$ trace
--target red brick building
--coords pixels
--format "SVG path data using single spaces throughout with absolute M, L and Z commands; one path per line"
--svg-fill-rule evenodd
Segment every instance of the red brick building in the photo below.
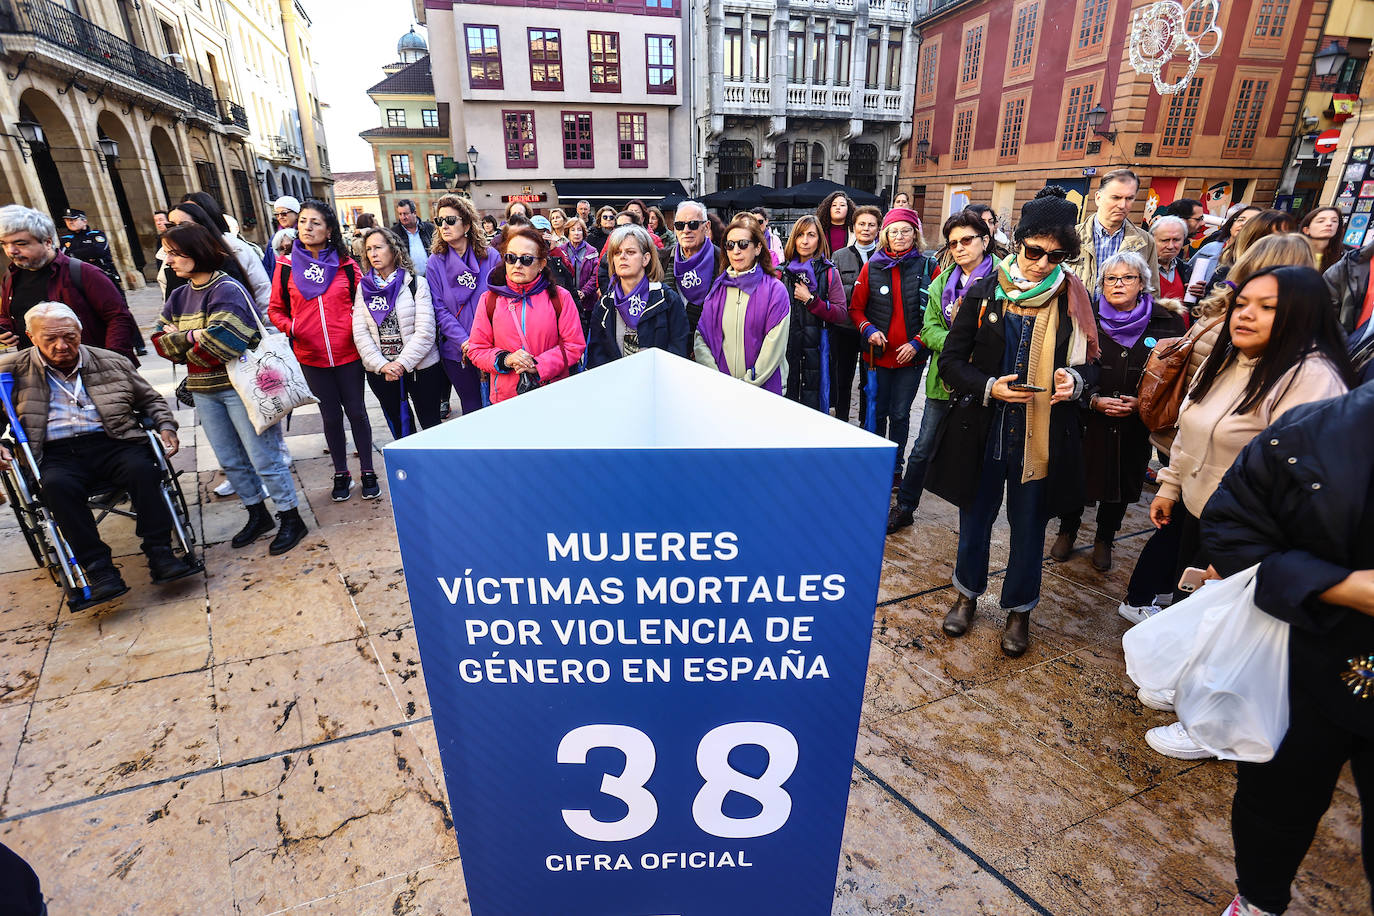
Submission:
M 1284 166 L 1328 2 L 1324 0 L 1258 0 L 1221 3 L 1217 23 L 1223 34 L 1216 53 L 1202 61 L 1184 92 L 1160 96 L 1149 77 L 1135 72 L 1130 62 L 1132 13 L 1150 0 L 935 0 L 932 11 L 915 23 L 921 34 L 912 133 L 899 173 L 899 190 L 909 190 L 927 222 L 935 225 L 965 201 L 990 203 L 1006 218 L 1050 182 L 1084 193 L 1089 211 L 1097 174 L 1128 165 L 1143 177 L 1136 219 L 1153 191 L 1162 204 L 1180 197 L 1199 198 L 1220 213 L 1234 200 L 1271 205 Z M 1200 3 L 1193 5 L 1184 26 L 1190 35 L 1201 36 L 1208 26 Z M 1183 57 L 1175 57 L 1162 72 L 1169 81 L 1186 72 Z

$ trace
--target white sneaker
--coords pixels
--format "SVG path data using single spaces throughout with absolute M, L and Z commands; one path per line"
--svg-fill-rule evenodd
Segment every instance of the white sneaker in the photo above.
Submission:
M 1160 711 L 1171 712 L 1175 710 L 1174 701 L 1176 692 L 1172 690 L 1152 690 L 1145 688 L 1140 688 L 1137 693 L 1138 700 L 1146 707 Z
M 1242 896 L 1237 895 L 1220 916 L 1274 916 L 1276 915 L 1248 903 Z
M 232 483 L 227 479 L 213 489 L 214 494 L 221 497 L 226 497 L 234 495 L 236 491 Z
M 1153 728 L 1146 732 L 1146 740 L 1150 747 L 1162 755 L 1177 759 L 1192 760 L 1214 758 L 1213 754 L 1203 748 L 1192 739 L 1180 721 L 1170 725 Z
M 1118 613 L 1121 617 L 1133 624 L 1138 624 L 1160 612 L 1162 608 L 1156 604 L 1138 606 L 1130 605 L 1123 601 L 1119 604 Z

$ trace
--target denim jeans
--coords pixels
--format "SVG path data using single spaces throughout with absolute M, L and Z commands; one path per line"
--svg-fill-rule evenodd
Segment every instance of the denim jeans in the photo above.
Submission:
M 241 399 L 233 388 L 215 392 L 194 392 L 195 405 L 202 427 L 221 466 L 245 506 L 252 506 L 262 501 L 261 492 L 265 486 L 279 512 L 297 507 L 297 497 L 291 473 L 291 464 L 280 425 L 276 425 L 259 434 L 255 430 Z
M 903 459 L 909 433 L 911 408 L 920 384 L 923 369 L 929 351 L 922 350 L 912 364 L 896 368 L 877 367 L 876 413 L 877 417 L 876 432 L 898 445 L 895 472 L 901 473 L 904 466 Z
M 1003 581 L 1000 604 L 1007 611 L 1030 611 L 1039 603 L 1046 520 L 1044 514 L 1045 480 L 1020 483 L 1021 462 L 989 457 L 984 459 L 976 496 L 970 508 L 961 509 L 957 559 L 952 585 L 964 596 L 976 598 L 987 590 L 991 533 L 1001 508 L 1004 486 L 1006 491 L 1007 514 L 1011 532 L 1009 565 Z
M 897 500 L 900 506 L 914 508 L 919 505 L 924 481 L 933 451 L 935 437 L 941 420 L 950 412 L 951 401 L 926 397 L 921 425 L 911 450 Z

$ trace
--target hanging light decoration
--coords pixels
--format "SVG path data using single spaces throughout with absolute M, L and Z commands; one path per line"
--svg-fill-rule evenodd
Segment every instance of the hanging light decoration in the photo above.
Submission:
M 1161 0 L 1133 12 L 1129 52 L 1131 63 L 1136 72 L 1151 76 L 1156 90 L 1162 95 L 1176 94 L 1186 88 L 1194 75 L 1201 60 L 1212 57 L 1221 47 L 1222 32 L 1217 23 L 1219 0 L 1196 0 L 1186 8 L 1177 0 Z M 1162 78 L 1165 67 L 1179 55 L 1186 64 L 1184 71 L 1174 82 L 1167 82 Z M 1187 22 L 1199 13 L 1205 26 L 1196 36 L 1188 33 Z

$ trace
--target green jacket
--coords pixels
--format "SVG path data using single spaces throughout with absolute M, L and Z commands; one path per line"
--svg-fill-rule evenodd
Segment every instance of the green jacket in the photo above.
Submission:
M 922 342 L 931 353 L 926 374 L 926 395 L 927 399 L 948 400 L 952 391 L 943 383 L 938 370 L 938 359 L 944 347 L 950 326 L 945 320 L 941 303 L 943 289 L 953 272 L 954 264 L 935 276 L 928 286 L 928 302 L 920 335 Z

